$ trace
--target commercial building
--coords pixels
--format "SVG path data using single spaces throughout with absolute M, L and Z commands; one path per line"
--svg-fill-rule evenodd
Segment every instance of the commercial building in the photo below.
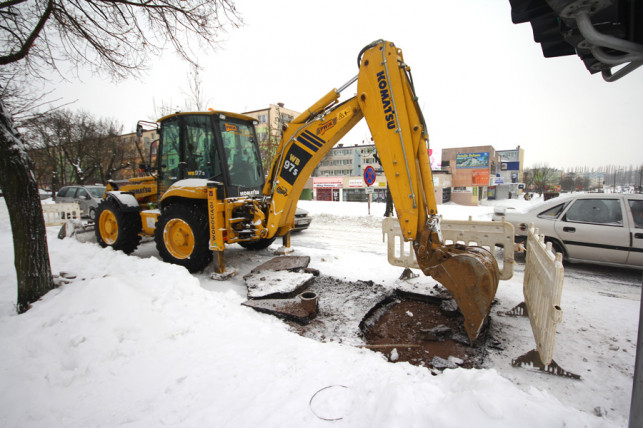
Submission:
M 517 197 L 521 190 L 522 172 L 524 161 L 524 150 L 519 147 L 513 150 L 496 151 L 493 146 L 472 146 L 466 147 L 443 149 L 441 168 L 451 175 L 452 184 L 451 197 L 452 201 L 462 205 L 477 205 L 481 200 L 490 199 L 503 199 Z
M 337 201 L 367 201 L 370 193 L 374 202 L 385 202 L 386 198 L 387 179 L 381 166 L 376 159 L 376 150 L 375 145 L 355 145 L 349 146 L 338 143 L 337 147 L 332 148 L 314 171 L 305 188 L 312 188 L 312 192 L 305 196 L 316 200 Z M 451 176 L 445 172 L 434 170 L 433 175 L 434 190 L 437 203 L 441 204 L 450 200 L 451 188 Z M 365 182 L 364 177 L 365 169 L 373 167 L 376 177 L 372 186 L 368 186 Z
M 374 201 L 385 201 L 386 195 L 386 181 L 381 167 L 375 158 L 376 151 L 374 145 L 359 145 L 347 146 L 339 143 L 336 147 L 332 148 L 315 169 L 312 176 L 312 184 L 312 197 L 316 200 L 351 201 L 368 201 L 368 187 L 364 181 L 364 171 L 369 166 L 374 169 L 376 177 L 375 183 L 370 186 L 373 190 L 372 197 Z

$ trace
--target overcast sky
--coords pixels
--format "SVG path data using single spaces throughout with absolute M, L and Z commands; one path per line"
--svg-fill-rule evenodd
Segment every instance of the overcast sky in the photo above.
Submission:
M 334 87 L 338 87 L 358 73 L 357 56 L 362 47 L 377 39 L 390 40 L 403 50 L 405 61 L 411 66 L 416 89 L 427 122 L 431 147 L 439 158 L 442 149 L 465 146 L 491 145 L 498 151 L 524 147 L 526 165 L 546 164 L 558 168 L 581 166 L 597 167 L 607 165 L 640 166 L 643 162 L 643 68 L 614 83 L 605 83 L 599 74 L 591 75 L 577 56 L 544 59 L 539 44 L 534 43 L 530 24 L 514 25 L 511 21 L 509 1 L 383 1 L 378 0 L 309 2 L 293 0 L 239 0 L 235 3 L 245 22 L 245 27 L 229 30 L 219 51 L 202 54 L 197 60 L 203 66 L 202 77 L 209 108 L 238 112 L 256 110 L 281 101 L 292 110 L 302 111 Z M 138 119 L 155 119 L 154 105 L 167 104 L 182 110 L 188 89 L 189 66 L 169 52 L 150 65 L 150 70 L 139 80 L 128 80 L 117 83 L 96 77 L 85 77 L 82 82 L 58 83 L 56 94 L 68 100 L 78 100 L 71 108 L 85 109 L 100 118 L 115 118 L 123 124 L 125 132 L 133 131 Z M 363 121 L 342 143 L 351 144 L 371 139 Z M 342 94 L 342 101 L 355 94 L 356 88 L 355 84 Z

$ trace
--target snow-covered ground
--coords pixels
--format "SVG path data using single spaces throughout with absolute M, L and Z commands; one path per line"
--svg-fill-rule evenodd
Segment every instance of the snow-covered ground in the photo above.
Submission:
M 49 293 L 24 315 L 15 314 L 16 291 L 11 232 L 4 200 L 0 201 L 0 383 L 0 427 L 148 427 L 167 426 L 190 427 L 304 427 L 327 426 L 364 427 L 518 427 L 626 427 L 630 403 L 642 274 L 638 272 L 590 267 L 567 267 L 562 306 L 563 322 L 559 325 L 554 360 L 566 370 L 582 375 L 579 381 L 511 367 L 511 360 L 535 347 L 527 319 L 499 317 L 494 312 L 510 309 L 522 301 L 522 265 L 517 263 L 514 278 L 500 284 L 492 318 L 492 335 L 503 343 L 504 349 L 491 351 L 488 368 L 477 370 L 452 369 L 434 377 L 426 368 L 387 361 L 381 354 L 336 342 L 322 343 L 294 334 L 281 320 L 240 305 L 247 299 L 243 275 L 269 258 L 281 242 L 275 242 L 271 248 L 254 254 L 232 245 L 226 252 L 227 266 L 239 270 L 238 276 L 224 282 L 211 281 L 206 273 L 192 275 L 182 268 L 161 262 L 152 242 L 144 243 L 131 257 L 90 243 L 56 239 L 58 228 L 48 228 L 52 272 L 73 272 L 77 279 Z M 295 255 L 310 255 L 312 267 L 327 275 L 346 280 L 371 280 L 386 287 L 399 287 L 401 269 L 388 265 L 380 228 L 384 204 L 372 204 L 369 217 L 366 204 L 301 201 L 300 206 L 310 211 L 314 219 L 310 229 L 292 236 Z M 490 219 L 492 206 L 468 207 L 447 204 L 438 208 L 446 218 Z M 411 282 L 433 286 L 432 278 L 418 277 Z M 509 200 L 501 203 L 516 206 L 533 202 Z

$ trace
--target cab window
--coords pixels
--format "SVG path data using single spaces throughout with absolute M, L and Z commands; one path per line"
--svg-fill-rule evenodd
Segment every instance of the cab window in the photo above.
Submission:
M 223 143 L 225 151 L 225 156 L 228 166 L 232 185 L 251 187 L 261 186 L 263 181 L 260 157 L 255 145 L 253 128 L 248 124 L 241 122 L 233 122 L 227 120 L 221 123 L 221 131 Z
M 161 137 L 163 143 L 160 161 L 162 170 L 166 172 L 166 179 L 174 181 L 178 178 L 179 172 L 179 142 L 180 130 L 178 120 L 168 120 L 163 124 Z
M 221 175 L 221 164 L 216 144 L 210 116 L 202 115 L 204 116 L 187 116 L 185 119 L 186 141 L 185 150 L 185 157 L 187 164 L 188 171 L 187 173 L 188 177 L 205 178 L 213 178 Z

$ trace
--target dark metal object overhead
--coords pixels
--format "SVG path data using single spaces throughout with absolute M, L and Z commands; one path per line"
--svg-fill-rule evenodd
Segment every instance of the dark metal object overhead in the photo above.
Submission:
M 517 23 L 531 22 L 535 42 L 540 43 L 545 57 L 554 57 L 570 55 L 578 55 L 592 75 L 600 71 L 605 81 L 614 81 L 628 74 L 643 64 L 643 2 L 636 0 L 510 0 L 512 11 L 512 22 Z

